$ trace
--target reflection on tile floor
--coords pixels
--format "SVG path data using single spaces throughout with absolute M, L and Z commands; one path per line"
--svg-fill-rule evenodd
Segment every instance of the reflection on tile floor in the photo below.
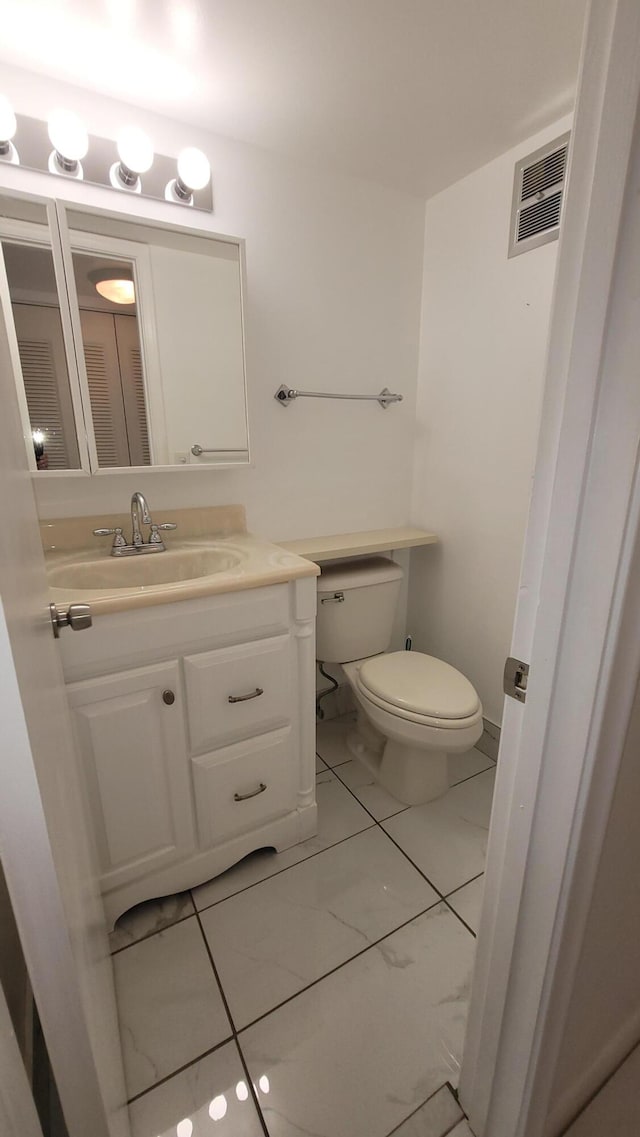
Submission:
M 438 801 L 409 809 L 386 794 L 351 757 L 344 741 L 351 722 L 332 720 L 319 725 L 317 779 L 319 831 L 316 837 L 282 853 L 261 851 L 189 894 L 146 903 L 123 917 L 112 937 L 117 988 L 133 1137 L 198 1137 L 208 1133 L 231 1137 L 307 1137 L 470 1137 L 468 1126 L 447 1082 L 456 1085 L 482 892 L 484 859 L 494 771 L 493 762 L 475 750 L 450 761 L 450 791 Z

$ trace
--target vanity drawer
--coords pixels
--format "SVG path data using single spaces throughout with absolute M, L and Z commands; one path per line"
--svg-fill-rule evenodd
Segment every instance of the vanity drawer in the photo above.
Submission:
M 296 808 L 297 764 L 293 753 L 291 728 L 286 728 L 221 749 L 209 754 L 192 759 L 194 791 L 199 842 L 202 848 L 208 848 L 261 825 Z
M 184 657 L 184 670 L 191 749 L 194 753 L 285 725 L 291 718 L 294 687 L 292 682 L 293 644 L 288 634 L 268 639 Z

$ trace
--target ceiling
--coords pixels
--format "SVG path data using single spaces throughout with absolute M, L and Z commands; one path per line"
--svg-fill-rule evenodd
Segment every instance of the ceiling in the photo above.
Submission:
M 428 197 L 555 120 L 572 108 L 586 0 L 0 0 L 0 59 L 270 150 L 304 162 L 352 174 Z

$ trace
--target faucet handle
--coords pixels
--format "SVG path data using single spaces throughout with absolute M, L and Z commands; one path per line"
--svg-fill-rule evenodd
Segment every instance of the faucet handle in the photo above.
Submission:
M 152 523 L 150 527 L 150 533 L 148 541 L 149 545 L 159 545 L 163 546 L 162 538 L 160 534 L 160 530 L 175 530 L 178 526 L 174 523 L 166 523 L 160 524 Z
M 93 530 L 94 535 L 99 536 L 114 535 L 114 539 L 112 544 L 112 548 L 116 548 L 126 546 L 126 541 L 123 535 L 123 531 L 122 527 L 116 527 L 114 528 L 98 528 Z

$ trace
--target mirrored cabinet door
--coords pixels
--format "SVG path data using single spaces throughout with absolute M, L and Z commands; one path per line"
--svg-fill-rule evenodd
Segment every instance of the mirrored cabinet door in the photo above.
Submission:
M 59 259 L 56 267 L 47 207 L 38 203 L 17 201 L 0 196 L 0 289 L 3 305 L 11 318 L 7 319 L 30 463 L 34 470 L 56 473 L 87 468 L 86 445 L 82 445 L 83 431 L 77 428 L 78 421 L 82 422 L 79 385 L 67 311 L 68 305 Z M 63 324 L 63 313 L 67 318 L 67 334 Z
M 171 229 L 109 215 L 67 208 L 63 220 L 64 249 L 72 267 L 71 309 L 82 344 L 80 378 L 90 410 L 89 448 L 95 468 L 138 466 L 188 466 L 249 461 L 243 325 L 242 249 L 239 243 L 184 230 Z
M 192 468 L 249 463 L 244 341 L 243 284 L 243 247 L 240 241 L 53 202 L 0 195 L 0 298 L 10 318 L 15 373 L 31 469 L 40 474 L 100 473 L 137 468 Z

